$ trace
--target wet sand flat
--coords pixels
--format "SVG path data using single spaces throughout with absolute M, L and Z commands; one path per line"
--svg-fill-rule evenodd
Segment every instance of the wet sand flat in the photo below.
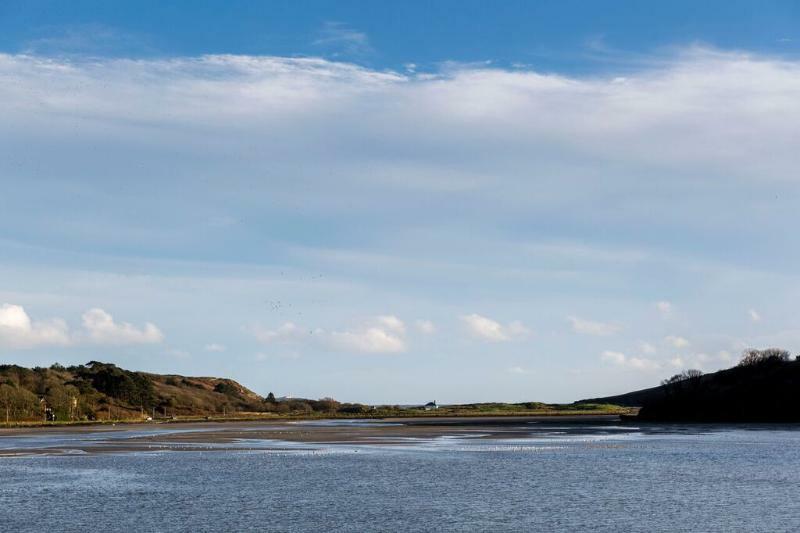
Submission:
M 341 419 L 306 421 L 236 422 L 206 422 L 187 424 L 138 424 L 111 426 L 81 426 L 50 428 L 13 428 L 0 430 L 0 457 L 42 454 L 113 453 L 158 451 L 205 450 L 280 449 L 285 442 L 285 449 L 293 449 L 291 445 L 334 445 L 338 444 L 367 445 L 373 444 L 400 445 L 446 436 L 466 438 L 495 439 L 524 438 L 553 426 L 573 427 L 577 430 L 588 425 L 611 425 L 619 422 L 619 417 L 614 415 L 585 415 L 580 416 L 470 417 L 429 417 L 375 420 L 357 420 Z

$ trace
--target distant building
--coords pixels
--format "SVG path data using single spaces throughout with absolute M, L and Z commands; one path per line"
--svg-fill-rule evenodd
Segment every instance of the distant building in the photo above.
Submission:
M 431 410 L 435 410 L 438 409 L 438 406 L 435 400 L 433 401 L 428 403 L 424 405 L 424 409 L 427 411 Z

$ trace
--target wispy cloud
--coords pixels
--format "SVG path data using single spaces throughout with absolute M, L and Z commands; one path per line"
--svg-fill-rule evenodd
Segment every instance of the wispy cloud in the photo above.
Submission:
M 415 322 L 416 327 L 420 332 L 428 335 L 432 334 L 436 332 L 436 327 L 434 323 L 429 320 L 420 319 Z
M 656 347 L 652 344 L 644 341 L 640 341 L 638 345 L 639 349 L 641 353 L 651 355 L 656 353 L 657 351 Z
M 662 317 L 667 318 L 671 316 L 673 312 L 674 308 L 673 304 L 668 301 L 659 301 L 655 303 L 655 307 Z
M 211 343 L 204 346 L 204 350 L 210 352 L 223 352 L 227 350 L 227 346 L 217 343 Z
M 477 338 L 494 342 L 503 342 L 525 338 L 531 334 L 531 331 L 523 324 L 519 321 L 513 321 L 504 325 L 490 318 L 473 313 L 461 317 L 471 334 Z
M 306 338 L 307 335 L 312 335 L 313 331 L 300 327 L 292 322 L 286 322 L 277 328 L 272 330 L 259 327 L 253 328 L 253 333 L 258 340 L 265 344 L 277 342 L 294 342 Z
M 601 359 L 605 361 L 621 367 L 625 367 L 636 370 L 645 371 L 651 371 L 660 369 L 663 366 L 658 361 L 643 357 L 633 356 L 631 357 L 622 352 L 607 350 L 601 353 Z
M 152 53 L 155 49 L 150 38 L 142 34 L 136 34 L 106 25 L 96 24 L 84 24 L 79 25 L 52 27 L 46 27 L 42 29 L 42 35 L 28 40 L 21 46 L 26 54 L 67 55 L 77 54 L 93 56 L 106 55 L 123 52 L 127 54 L 136 53 Z
M 406 324 L 394 315 L 380 315 L 363 321 L 352 328 L 340 330 L 327 331 L 321 328 L 311 329 L 301 327 L 292 322 L 287 322 L 276 329 L 269 330 L 259 327 L 253 328 L 253 333 L 258 340 L 265 344 L 280 343 L 310 343 L 316 346 L 347 352 L 374 354 L 389 353 L 398 353 L 406 351 Z
M 598 336 L 608 336 L 613 335 L 619 332 L 623 329 L 621 325 L 613 323 L 594 321 L 571 316 L 568 319 L 574 332 L 582 334 Z
M 691 49 L 645 69 L 587 76 L 461 64 L 423 76 L 409 72 L 390 72 L 322 59 L 219 55 L 131 60 L 0 54 L 0 131 L 7 157 L 0 158 L 5 258 L 17 257 L 16 265 L 2 264 L 6 288 L 1 301 L 28 302 L 30 326 L 5 328 L 4 341 L 57 347 L 73 334 L 46 307 L 57 299 L 43 294 L 69 291 L 76 298 L 116 301 L 109 294 L 143 302 L 141 278 L 118 273 L 151 271 L 153 322 L 181 328 L 184 338 L 218 320 L 214 311 L 194 324 L 175 310 L 203 306 L 203 298 L 224 301 L 232 324 L 252 323 L 252 294 L 306 295 L 307 308 L 284 310 L 268 330 L 290 343 L 291 331 L 277 332 L 283 322 L 337 325 L 327 330 L 360 335 L 374 327 L 411 349 L 418 330 L 412 317 L 442 317 L 456 309 L 482 309 L 504 302 L 503 316 L 522 317 L 533 298 L 558 319 L 602 301 L 605 310 L 590 318 L 625 317 L 618 345 L 634 357 L 651 358 L 634 344 L 641 335 L 658 344 L 661 365 L 676 354 L 660 340 L 670 332 L 692 333 L 692 347 L 712 355 L 733 343 L 705 346 L 697 330 L 748 319 L 747 309 L 767 292 L 779 300 L 769 318 L 785 330 L 798 280 L 790 267 L 798 249 L 790 232 L 792 199 L 796 197 L 797 125 L 800 121 L 800 62 L 787 58 Z M 342 325 L 339 316 L 369 314 L 385 301 L 411 320 L 404 338 L 384 323 Z M 326 291 L 260 266 L 277 263 L 321 269 L 331 281 Z M 503 340 L 513 335 L 508 319 L 487 318 L 476 338 Z M 776 235 L 788 257 L 773 262 L 753 237 Z M 593 339 L 548 337 L 542 344 L 575 352 Z M 439 334 L 424 341 L 433 350 L 448 349 L 448 326 L 437 319 Z M 113 273 L 107 283 L 86 286 L 83 269 Z M 7 292 L 35 286 L 43 293 L 39 301 Z M 764 339 L 792 347 L 799 337 L 775 334 Z M 225 337 L 230 352 L 248 353 L 235 344 L 235 331 Z M 130 318 L 122 306 L 114 311 L 114 325 Z M 77 192 L 85 199 L 81 207 L 62 199 Z M 672 314 L 667 331 L 651 319 Z M 546 238 L 533 234 L 546 220 Z M 144 332 L 143 320 L 133 320 L 135 331 Z M 56 242 L 63 254 L 50 260 Z M 194 279 L 170 280 L 178 272 Z M 313 329 L 299 326 L 305 340 Z
M 671 335 L 664 337 L 664 341 L 674 348 L 684 348 L 689 346 L 690 342 L 685 338 L 680 336 Z
M 82 315 L 82 321 L 89 340 L 94 343 L 103 344 L 149 344 L 162 342 L 164 335 L 157 326 L 149 322 L 140 328 L 126 322 L 116 322 L 110 313 L 98 308 L 93 308 Z
M 406 350 L 406 346 L 405 342 L 401 336 L 378 327 L 369 327 L 364 329 L 353 331 L 333 332 L 331 335 L 331 340 L 334 345 L 345 351 L 352 351 L 366 353 L 398 353 Z
M 317 38 L 313 41 L 313 45 L 333 51 L 334 57 L 341 55 L 350 56 L 360 56 L 366 54 L 371 53 L 373 50 L 366 33 L 357 30 L 342 22 L 329 21 L 324 23 L 318 34 Z

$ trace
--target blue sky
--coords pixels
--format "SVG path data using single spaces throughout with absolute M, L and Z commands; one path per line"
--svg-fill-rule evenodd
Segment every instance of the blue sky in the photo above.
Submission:
M 4 2 L 0 12 L 0 360 L 30 365 L 108 360 L 132 369 L 234 377 L 259 392 L 371 402 L 522 400 L 566 401 L 647 386 L 690 366 L 709 371 L 733 364 L 744 347 L 776 345 L 800 351 L 800 325 L 792 313 L 800 287 L 796 207 L 800 72 L 797 6 L 787 2 L 654 3 L 632 2 L 413 2 L 390 4 L 359 2 L 108 3 Z

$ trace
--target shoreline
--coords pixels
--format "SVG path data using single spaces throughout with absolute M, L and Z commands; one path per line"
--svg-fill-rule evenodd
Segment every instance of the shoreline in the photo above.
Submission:
M 149 423 L 89 426 L 72 426 L 0 429 L 0 458 L 42 456 L 82 456 L 104 454 L 150 453 L 189 451 L 200 452 L 226 451 L 245 452 L 264 452 L 321 451 L 332 446 L 342 446 L 356 451 L 362 447 L 437 447 L 439 439 L 477 443 L 484 441 L 534 441 L 600 437 L 604 439 L 641 433 L 649 435 L 707 433 L 731 428 L 759 430 L 770 429 L 786 429 L 800 432 L 800 424 L 729 424 L 627 423 L 618 415 L 587 415 L 555 416 L 410 417 L 375 419 L 343 419 L 339 418 L 292 420 L 230 421 L 200 421 L 190 424 L 157 424 Z
M 157 418 L 151 421 L 147 421 L 140 418 L 85 421 L 44 422 L 40 421 L 15 421 L 7 424 L 0 422 L 0 435 L 4 430 L 13 429 L 83 428 L 102 427 L 121 425 L 160 425 L 218 423 L 263 422 L 332 420 L 387 420 L 428 419 L 434 420 L 494 418 L 499 419 L 514 419 L 529 417 L 554 418 L 605 416 L 630 417 L 636 409 L 625 409 L 613 411 L 560 410 L 499 412 L 495 411 L 481 412 L 443 412 L 439 414 L 431 412 L 421 412 L 382 414 L 378 415 L 360 414 L 347 415 L 333 414 L 307 415 L 277 415 L 270 413 L 248 413 L 241 416 L 186 415 L 185 417 L 167 418 Z

